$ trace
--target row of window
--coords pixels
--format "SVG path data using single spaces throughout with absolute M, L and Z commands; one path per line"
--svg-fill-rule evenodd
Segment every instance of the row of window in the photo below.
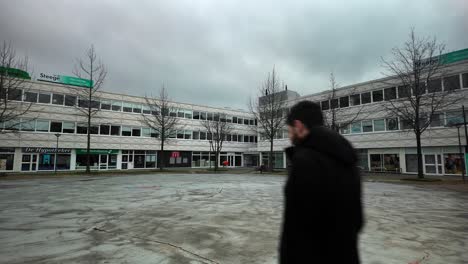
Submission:
M 346 96 L 329 100 L 320 101 L 321 109 L 326 110 L 338 108 L 346 108 L 346 107 L 385 101 L 393 100 L 399 98 L 405 98 L 414 95 L 415 92 L 407 86 L 400 86 L 396 87 L 391 87 L 383 89 Z M 447 77 L 430 80 L 427 84 L 424 84 L 418 93 L 422 94 L 446 91 L 458 90 L 462 88 L 468 88 L 468 72 L 460 75 L 455 75 Z M 459 79 L 461 75 L 463 79 Z
M 86 123 L 78 123 L 67 121 L 32 120 L 25 119 L 21 119 L 21 122 L 14 124 L 0 124 L 0 129 L 7 128 L 13 130 L 35 132 L 45 132 L 71 134 L 88 134 L 88 128 Z M 97 125 L 92 124 L 90 128 L 90 134 L 94 134 L 116 136 L 141 137 L 150 137 L 159 138 L 160 136 L 159 132 L 154 129 L 146 127 L 138 127 L 104 124 Z M 168 138 L 172 138 L 194 140 L 211 140 L 212 138 L 211 134 L 203 131 L 181 130 L 173 130 L 168 132 Z M 225 139 L 226 141 L 241 142 L 257 142 L 257 137 L 252 135 L 232 134 L 228 134 Z
M 353 134 L 374 132 L 391 131 L 412 129 L 411 124 L 403 120 L 399 120 L 398 118 L 387 118 L 385 119 L 380 119 L 360 121 L 353 122 L 352 124 L 347 125 L 340 128 L 340 134 Z M 454 112 L 441 113 L 437 113 L 433 115 L 431 122 L 430 127 L 440 127 L 449 126 L 456 123 L 463 123 L 463 116 L 461 111 L 452 111 Z M 420 122 L 425 122 L 424 117 L 422 117 Z
M 95 100 L 90 102 L 88 99 L 81 99 L 76 96 L 44 92 L 24 91 L 20 89 L 10 89 L 8 93 L 8 99 L 11 100 L 28 102 L 33 103 L 51 104 L 65 106 L 77 106 L 85 108 L 92 107 L 90 108 L 112 111 L 143 114 L 159 114 L 159 111 L 154 111 L 148 105 L 127 102 L 107 100 Z M 175 112 L 170 112 L 169 115 L 174 117 L 190 119 L 203 120 L 219 121 L 253 126 L 257 124 L 256 120 L 214 113 L 195 111 L 184 109 L 180 109 Z

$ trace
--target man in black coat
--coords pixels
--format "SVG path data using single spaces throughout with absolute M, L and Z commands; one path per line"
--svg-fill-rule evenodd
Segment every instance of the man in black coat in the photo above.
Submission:
M 289 174 L 284 190 L 285 198 L 285 207 L 280 246 L 280 263 L 329 263 L 352 264 L 359 263 L 358 244 L 358 235 L 363 225 L 363 217 L 361 201 L 361 185 L 359 172 L 356 166 L 357 158 L 354 150 L 350 143 L 339 134 L 323 126 L 323 116 L 319 105 L 308 101 L 302 101 L 292 107 L 287 120 L 290 138 L 294 146 L 286 149 L 286 154 L 290 163 Z

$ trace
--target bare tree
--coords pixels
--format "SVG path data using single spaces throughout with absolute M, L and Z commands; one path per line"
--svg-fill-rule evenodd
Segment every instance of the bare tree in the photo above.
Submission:
M 149 115 L 142 114 L 142 122 L 155 131 L 159 134 L 158 138 L 160 142 L 160 170 L 163 170 L 164 166 L 164 148 L 165 144 L 174 133 L 179 124 L 179 118 L 171 113 L 178 113 L 178 107 L 170 101 L 166 87 L 163 85 L 159 93 L 159 98 L 145 96 L 146 103 L 147 107 L 151 110 L 151 114 Z
M 227 136 L 232 132 L 233 127 L 231 123 L 226 122 L 226 118 L 222 118 L 226 114 L 218 113 L 221 118 L 214 120 L 202 120 L 201 123 L 207 132 L 208 136 L 208 140 L 210 145 L 210 149 L 215 153 L 215 171 L 217 171 L 219 166 L 218 162 L 220 153 L 222 149 L 224 141 L 225 141 Z
M 445 49 L 445 45 L 438 42 L 436 38 L 425 37 L 421 38 L 417 37 L 413 27 L 409 35 L 409 39 L 405 42 L 401 48 L 396 47 L 392 49 L 392 60 L 386 60 L 382 58 L 383 66 L 388 72 L 388 75 L 395 78 L 398 84 L 398 99 L 387 101 L 385 105 L 386 111 L 395 117 L 399 118 L 401 123 L 405 124 L 415 135 L 417 148 L 418 172 L 418 178 L 424 178 L 423 168 L 422 153 L 421 136 L 426 130 L 434 119 L 438 118 L 437 113 L 448 106 L 456 103 L 463 99 L 463 95 L 460 93 L 454 94 L 456 89 L 451 89 L 449 86 L 442 90 L 442 86 L 438 87 L 432 84 L 436 81 L 440 82 L 445 74 L 444 71 L 441 56 Z
M 286 106 L 287 95 L 285 91 L 281 91 L 281 85 L 277 74 L 274 68 L 268 75 L 266 79 L 259 89 L 259 98 L 251 100 L 249 107 L 251 114 L 257 119 L 258 127 L 257 133 L 263 138 L 267 139 L 270 144 L 270 148 L 268 162 L 268 170 L 273 171 L 273 150 L 274 140 L 278 133 L 281 132 L 284 127 L 285 116 L 284 113 Z
M 98 113 L 100 109 L 98 93 L 102 86 L 107 75 L 107 71 L 105 66 L 99 58 L 98 58 L 93 45 L 91 45 L 83 59 L 77 59 L 73 72 L 76 77 L 90 81 L 89 82 L 89 87 L 71 88 L 69 89 L 78 96 L 77 110 L 86 118 L 87 124 L 87 128 L 86 167 L 86 173 L 90 173 L 90 159 L 91 137 L 91 130 L 92 128 L 91 123 L 94 116 Z
M 340 87 L 336 80 L 333 71 L 330 75 L 330 93 L 329 93 L 326 101 L 328 101 L 328 109 L 323 109 L 329 111 L 324 111 L 325 119 L 326 126 L 335 131 L 339 132 L 341 128 L 347 127 L 353 123 L 358 117 L 362 118 L 363 114 L 362 111 L 363 107 L 360 101 L 359 93 L 356 93 L 355 88 L 347 91 L 346 96 L 340 97 L 337 95 L 337 91 Z M 350 110 L 347 106 L 352 106 L 353 100 L 353 96 L 358 96 L 359 104 L 355 104 L 360 106 L 356 109 Z
M 29 80 L 31 79 L 28 73 L 28 61 L 27 57 L 23 58 L 18 58 L 15 50 L 10 43 L 4 42 L 0 46 L 0 124 L 3 124 L 4 128 L 1 132 L 8 131 L 18 131 L 21 122 L 20 117 L 27 113 L 30 109 L 33 103 L 27 103 L 22 101 L 22 90 L 28 90 L 30 85 Z

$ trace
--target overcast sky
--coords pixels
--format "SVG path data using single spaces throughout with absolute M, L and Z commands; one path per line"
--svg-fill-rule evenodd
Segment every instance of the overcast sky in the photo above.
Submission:
M 400 46 L 407 38 L 410 29 L 413 25 L 420 36 L 433 35 L 446 44 L 449 51 L 468 48 L 468 0 L 458 0 L 320 1 L 305 0 L 275 2 L 271 0 L 209 0 L 187 1 L 183 0 L 151 1 L 97 1 L 73 0 L 57 1 L 16 0 L 0 2 L 0 41 L 11 41 L 19 54 L 27 54 L 35 74 L 42 72 L 71 75 L 75 58 L 82 56 L 92 43 L 109 70 L 104 90 L 137 95 L 156 94 L 163 82 L 167 84 L 171 99 L 178 101 L 238 108 L 245 108 L 249 97 L 255 95 L 262 81 L 274 65 L 289 89 L 297 91 L 302 95 L 322 91 L 328 88 L 329 72 L 334 71 L 337 80 L 342 86 L 383 76 L 380 56 L 387 57 L 392 47 Z

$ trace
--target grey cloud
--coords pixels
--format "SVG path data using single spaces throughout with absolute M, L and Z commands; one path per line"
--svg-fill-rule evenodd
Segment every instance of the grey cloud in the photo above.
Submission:
M 461 0 L 434 1 L 295 1 L 291 2 L 253 1 L 85 1 L 22 1 L 5 1 L 0 10 L 0 40 L 12 41 L 19 53 L 28 54 L 36 72 L 43 71 L 66 74 L 71 74 L 75 57 L 81 57 L 92 42 L 95 46 L 100 56 L 109 68 L 105 90 L 142 95 L 151 93 L 155 94 L 163 82 L 167 83 L 172 98 L 179 101 L 238 108 L 245 108 L 249 96 L 253 96 L 267 73 L 274 65 L 287 85 L 303 95 L 327 89 L 329 72 L 333 70 L 339 82 L 344 85 L 379 77 L 382 70 L 380 66 L 380 56 L 388 56 L 392 47 L 400 45 L 405 41 L 410 27 L 414 26 L 420 35 L 436 35 L 442 41 L 446 42 L 449 50 L 468 48 L 466 11 L 468 6 Z

